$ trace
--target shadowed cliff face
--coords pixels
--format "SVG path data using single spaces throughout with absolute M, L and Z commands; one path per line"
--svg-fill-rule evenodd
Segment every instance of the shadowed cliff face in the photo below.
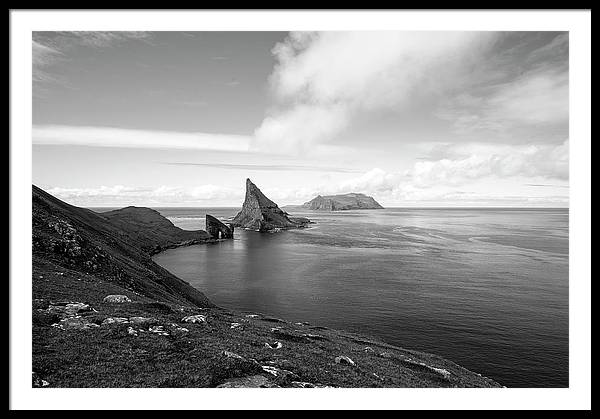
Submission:
M 250 179 L 246 179 L 246 194 L 242 209 L 233 220 L 233 225 L 248 229 L 260 231 L 268 231 L 278 229 L 300 228 L 311 222 L 306 218 L 290 218 L 288 214 L 279 208 L 278 205 L 265 196 L 256 185 L 253 184 Z
M 207 233 L 214 239 L 229 239 L 233 238 L 234 229 L 233 225 L 228 226 L 213 216 L 206 214 L 205 220 L 206 228 Z
M 33 185 L 32 196 L 33 258 L 52 262 L 67 269 L 88 273 L 149 297 L 166 301 L 192 304 L 202 307 L 213 306 L 202 293 L 156 264 L 149 255 L 159 249 L 203 242 L 209 239 L 205 231 L 184 231 L 174 226 L 157 212 L 151 209 L 130 207 L 101 214 L 64 203 Z

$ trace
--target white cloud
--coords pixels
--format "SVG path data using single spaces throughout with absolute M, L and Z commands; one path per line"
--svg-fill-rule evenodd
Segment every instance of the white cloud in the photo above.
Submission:
M 246 136 L 203 133 L 193 133 L 166 131 L 156 131 L 101 127 L 72 126 L 56 125 L 37 125 L 32 128 L 32 140 L 34 144 L 43 145 L 74 145 L 104 147 L 178 149 L 195 149 L 245 152 L 249 151 L 250 138 Z
M 495 177 L 502 178 L 519 176 L 524 177 L 552 179 L 564 181 L 568 180 L 569 170 L 569 141 L 565 140 L 561 145 L 532 145 L 526 146 L 512 145 L 469 144 L 449 146 L 446 150 L 446 154 L 453 157 L 436 160 L 418 161 L 411 170 L 406 173 L 415 186 L 424 187 L 443 184 L 450 185 L 460 185 L 486 177 Z
M 549 125 L 554 126 L 561 124 L 567 126 L 569 115 L 569 87 L 568 72 L 551 69 L 541 72 L 537 71 L 526 73 L 514 80 L 486 88 L 485 93 L 479 96 L 467 93 L 459 95 L 451 99 L 436 112 L 437 116 L 452 122 L 455 131 L 461 134 L 473 133 L 483 135 L 513 134 L 513 129 L 530 128 L 539 132 Z
M 555 204 L 568 203 L 568 195 L 555 195 L 556 189 L 568 186 L 569 164 L 569 141 L 565 140 L 561 145 L 531 146 L 492 145 L 483 143 L 473 144 L 451 145 L 445 148 L 445 154 L 451 157 L 416 162 L 408 171 L 389 172 L 379 168 L 372 169 L 359 176 L 336 183 L 330 183 L 304 188 L 300 191 L 288 192 L 278 191 L 278 196 L 294 202 L 300 202 L 311 198 L 318 194 L 332 194 L 354 192 L 362 192 L 373 196 L 380 201 L 396 204 L 438 202 L 442 204 L 462 203 L 467 204 L 501 203 L 507 205 L 519 203 L 524 205 L 537 203 Z M 530 196 L 506 195 L 505 191 L 467 192 L 456 189 L 460 187 L 470 187 L 478 182 L 487 180 L 486 184 L 491 185 L 497 182 L 511 182 L 512 186 L 518 185 L 535 184 L 542 180 L 552 180 L 557 182 L 554 189 L 540 196 Z M 569 193 L 563 189 L 562 193 Z
M 450 145 L 444 149 L 444 154 L 450 157 L 416 162 L 410 170 L 389 172 L 379 168 L 374 168 L 358 176 L 335 182 L 330 181 L 299 186 L 281 187 L 262 187 L 263 192 L 280 205 L 304 203 L 319 194 L 335 194 L 353 192 L 364 192 L 385 205 L 526 205 L 568 205 L 568 182 L 569 140 L 559 145 L 534 146 L 489 145 L 485 143 Z M 244 187 L 229 187 L 211 184 L 188 188 L 169 186 L 150 187 L 106 186 L 95 188 L 50 188 L 48 192 L 70 203 L 81 206 L 108 205 L 116 206 L 133 205 L 159 206 L 164 205 L 188 205 L 207 206 L 214 205 L 239 206 L 243 201 Z M 465 191 L 457 188 L 469 188 L 483 180 L 487 180 L 486 185 L 509 181 L 511 185 L 534 186 L 545 180 L 553 180 L 555 184 L 543 190 L 536 189 L 537 196 L 531 194 L 532 189 L 527 189 L 525 194 L 507 195 L 501 187 L 494 190 Z
M 279 150 L 284 153 L 292 153 L 296 151 L 310 152 L 320 140 L 336 135 L 347 123 L 347 114 L 343 106 L 338 105 L 326 106 L 320 106 L 298 105 L 288 112 L 275 116 L 266 118 L 253 134 L 258 141 L 253 143 L 253 148 L 260 150 Z
M 449 82 L 456 72 L 460 69 L 487 44 L 493 36 L 485 33 L 465 32 L 324 32 L 320 33 L 293 33 L 282 43 L 277 44 L 273 51 L 278 63 L 271 77 L 272 86 L 279 103 L 256 131 L 256 146 L 261 147 L 272 147 L 276 142 L 283 148 L 299 147 L 303 151 L 302 146 L 332 139 L 348 125 L 355 112 L 401 107 L 409 103 L 416 95 L 437 94 L 452 86 Z
M 54 187 L 47 189 L 47 192 L 74 205 L 85 206 L 115 206 L 138 205 L 158 206 L 163 205 L 191 205 L 196 204 L 202 206 L 212 205 L 221 201 L 236 200 L 242 203 L 244 191 L 240 189 L 236 189 L 210 184 L 187 188 L 170 186 L 146 187 L 133 187 L 120 185 L 108 186 L 102 186 L 94 188 L 72 188 Z

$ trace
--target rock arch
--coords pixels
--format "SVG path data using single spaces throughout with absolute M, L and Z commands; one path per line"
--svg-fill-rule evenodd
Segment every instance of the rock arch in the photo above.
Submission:
M 228 226 L 213 216 L 206 214 L 206 230 L 209 235 L 213 238 L 218 239 L 228 239 L 233 238 L 234 228 L 232 225 Z

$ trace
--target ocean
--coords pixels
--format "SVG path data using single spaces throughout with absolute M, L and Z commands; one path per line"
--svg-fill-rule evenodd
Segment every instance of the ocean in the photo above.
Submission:
M 568 387 L 568 209 L 392 208 L 388 209 L 335 212 L 316 212 L 288 209 L 292 215 L 305 216 L 316 222 L 310 228 L 272 233 L 261 233 L 236 229 L 234 240 L 168 250 L 153 257 L 156 262 L 202 291 L 217 305 L 234 310 L 263 313 L 293 321 L 307 321 L 313 324 L 365 334 L 405 348 L 437 354 L 510 387 Z M 203 229 L 206 212 L 221 218 L 234 216 L 239 208 L 156 208 L 176 225 L 185 229 Z

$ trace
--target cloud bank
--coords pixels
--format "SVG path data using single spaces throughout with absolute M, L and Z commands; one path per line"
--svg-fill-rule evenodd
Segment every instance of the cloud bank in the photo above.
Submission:
M 328 32 L 316 33 L 292 32 L 285 41 L 276 45 L 272 51 L 278 63 L 271 76 L 271 84 L 277 103 L 255 132 L 255 146 L 259 148 L 279 147 L 291 150 L 305 151 L 316 143 L 333 139 L 347 128 L 356 113 L 393 108 L 397 110 L 409 105 L 414 98 L 426 95 L 438 95 L 448 89 L 450 80 L 458 73 L 491 42 L 493 36 L 484 33 L 468 32 Z
M 71 126 L 59 125 L 39 125 L 32 128 L 32 138 L 33 144 L 42 145 L 70 145 L 104 147 L 136 148 L 208 150 L 238 152 L 248 152 L 250 148 L 250 138 L 246 136 L 204 133 L 193 133 L 166 131 L 157 131 L 102 127 Z
M 448 153 L 452 158 L 418 161 L 411 169 L 399 172 L 388 172 L 379 168 L 374 168 L 358 176 L 339 182 L 329 182 L 299 187 L 277 188 L 263 188 L 266 194 L 280 204 L 298 204 L 309 200 L 319 194 L 336 194 L 352 192 L 365 192 L 384 204 L 398 202 L 404 205 L 436 203 L 441 206 L 450 203 L 461 205 L 519 205 L 523 206 L 552 205 L 563 206 L 568 204 L 568 196 L 563 193 L 536 196 L 531 193 L 524 195 L 508 195 L 502 192 L 486 193 L 465 191 L 457 188 L 468 187 L 472 182 L 488 179 L 504 180 L 539 179 L 556 181 L 553 185 L 524 183 L 527 187 L 568 188 L 568 171 L 569 141 L 565 140 L 562 144 L 555 146 L 510 146 L 474 144 L 457 146 L 452 144 Z M 190 188 L 163 185 L 155 188 L 125 186 L 121 185 L 92 188 L 50 188 L 47 192 L 76 205 L 94 206 L 119 205 L 214 205 L 239 206 L 243 200 L 243 187 L 235 188 L 209 184 Z

